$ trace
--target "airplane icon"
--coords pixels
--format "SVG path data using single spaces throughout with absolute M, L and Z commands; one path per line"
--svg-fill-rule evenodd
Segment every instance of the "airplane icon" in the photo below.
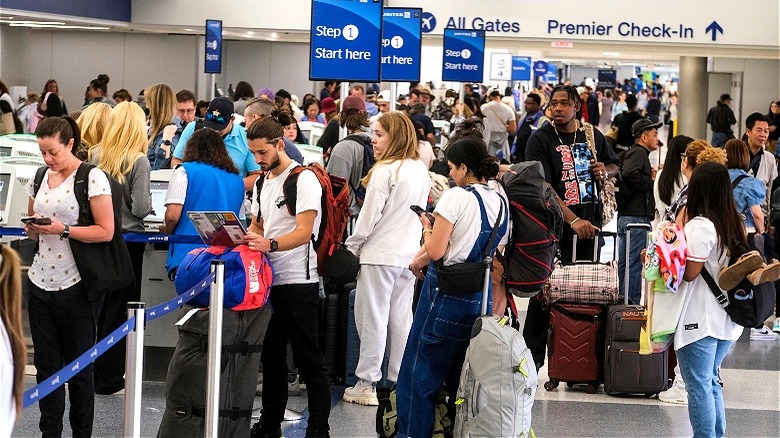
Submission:
M 421 17 L 422 23 L 422 31 L 428 33 L 433 31 L 436 26 L 436 19 L 432 13 L 428 12 L 424 12 L 422 18 Z

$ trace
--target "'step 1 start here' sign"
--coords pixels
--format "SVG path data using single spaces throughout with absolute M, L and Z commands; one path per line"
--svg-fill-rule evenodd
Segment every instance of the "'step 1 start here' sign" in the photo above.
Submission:
M 459 82 L 483 82 L 483 73 L 485 38 L 485 32 L 477 30 L 444 29 L 442 81 Z
M 310 43 L 310 61 L 309 80 L 331 80 L 377 82 L 380 80 L 381 59 L 380 55 L 382 16 L 382 0 L 313 0 L 312 5 Z

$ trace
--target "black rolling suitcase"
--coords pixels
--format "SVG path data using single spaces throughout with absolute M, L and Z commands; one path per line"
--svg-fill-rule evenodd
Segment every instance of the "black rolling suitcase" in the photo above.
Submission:
M 224 310 L 222 332 L 222 369 L 220 380 L 218 435 L 222 437 L 248 437 L 250 433 L 250 421 L 255 395 L 255 388 L 263 341 L 272 313 L 270 303 L 258 309 L 243 311 Z M 166 388 L 166 404 L 157 437 L 204 437 L 207 383 L 209 310 L 202 310 L 197 312 L 179 327 L 179 338 L 168 368 Z M 183 316 L 193 307 L 185 305 L 178 315 Z
M 352 282 L 345 285 L 327 284 L 325 288 L 326 295 L 322 303 L 320 318 L 319 344 L 324 356 L 326 365 L 333 384 L 343 384 L 346 376 L 346 348 L 349 292 L 355 289 L 356 283 Z
M 604 389 L 607 394 L 643 394 L 647 396 L 651 396 L 668 389 L 668 350 L 647 355 L 639 355 L 640 343 L 640 332 L 642 325 L 646 324 L 645 305 L 628 305 L 628 293 L 625 293 L 624 304 L 608 305 L 606 327 L 606 342 L 604 368 Z M 639 227 L 650 228 L 648 224 L 628 224 L 628 230 Z M 627 232 L 627 242 L 626 247 L 627 255 L 630 248 L 630 232 Z M 627 271 L 624 280 L 627 286 L 629 279 Z M 630 262 L 627 257 L 627 270 Z

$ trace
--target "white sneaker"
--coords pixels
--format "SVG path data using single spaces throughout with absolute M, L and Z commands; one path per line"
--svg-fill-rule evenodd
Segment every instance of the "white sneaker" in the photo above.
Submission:
M 355 386 L 346 388 L 343 397 L 343 401 L 369 406 L 378 406 L 378 400 L 375 386 L 372 382 L 367 382 L 361 379 L 357 382 Z
M 750 341 L 773 341 L 778 338 L 778 334 L 774 332 L 767 327 L 763 326 L 760 328 L 751 328 Z
M 680 380 L 676 378 L 671 388 L 663 392 L 659 393 L 658 397 L 660 401 L 668 403 L 687 406 L 688 402 L 687 397 L 687 392 L 685 388 L 685 384 Z
M 773 326 L 773 332 L 778 333 L 780 334 L 780 317 L 779 317 L 775 319 Z

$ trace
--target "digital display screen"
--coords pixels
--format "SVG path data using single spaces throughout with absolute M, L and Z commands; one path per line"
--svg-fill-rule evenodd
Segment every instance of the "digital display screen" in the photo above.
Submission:
M 166 210 L 165 201 L 168 189 L 168 181 L 151 181 L 150 186 L 153 211 L 146 217 L 146 221 L 164 223 L 165 211 Z
M 11 183 L 11 174 L 7 173 L 0 173 L 0 212 L 5 212 L 7 204 Z

